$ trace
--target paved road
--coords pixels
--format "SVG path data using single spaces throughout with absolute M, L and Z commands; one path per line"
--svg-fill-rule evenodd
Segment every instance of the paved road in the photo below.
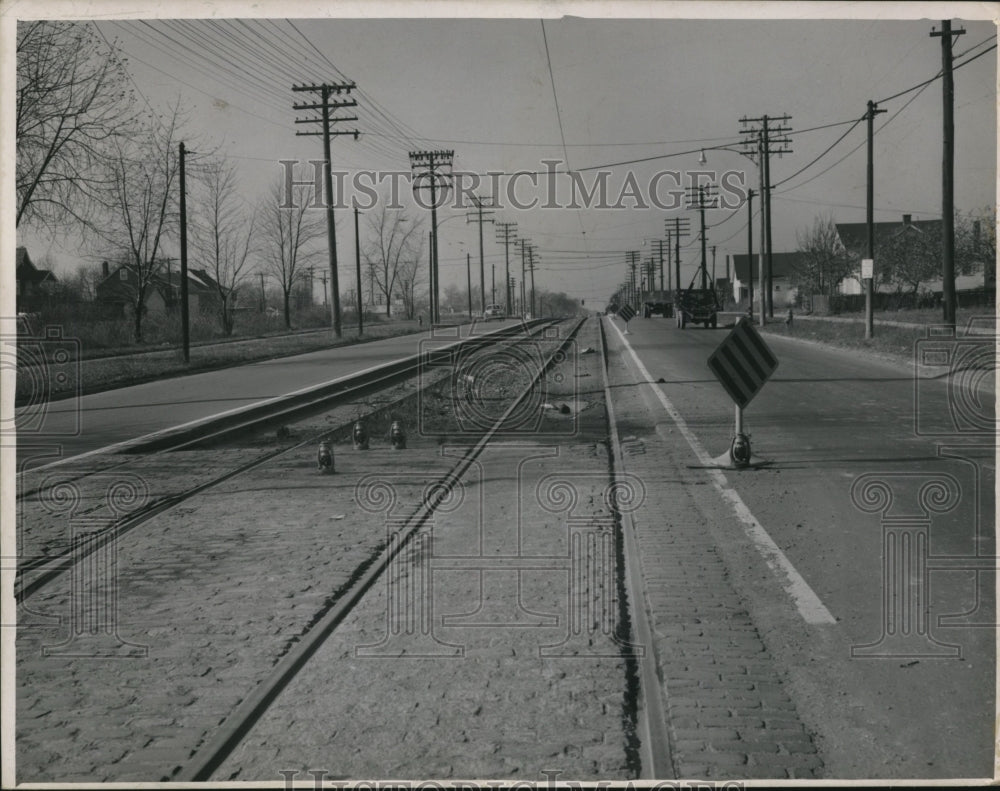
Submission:
M 766 643 L 788 670 L 788 686 L 807 725 L 818 735 L 828 777 L 992 777 L 994 694 L 994 502 L 993 393 L 980 388 L 977 403 L 939 380 L 915 379 L 912 367 L 869 360 L 853 354 L 770 335 L 765 336 L 780 361 L 776 374 L 744 413 L 756 455 L 773 461 L 767 468 L 739 472 L 703 470 L 705 487 L 696 487 L 699 508 L 730 537 L 718 546 Z M 611 352 L 626 361 L 634 378 L 619 387 L 642 391 L 656 430 L 642 440 L 674 444 L 688 454 L 684 472 L 693 472 L 727 449 L 733 432 L 733 405 L 706 366 L 706 359 L 728 330 L 676 329 L 669 320 L 633 320 L 628 337 L 621 334 L 622 322 L 605 318 Z M 884 579 L 883 560 L 897 558 L 889 579 Z M 976 384 L 976 369 L 966 375 Z
M 439 332 L 434 340 L 429 331 L 268 360 L 242 366 L 172 378 L 55 402 L 44 406 L 44 417 L 40 418 L 38 408 L 26 407 L 17 410 L 19 460 L 22 470 L 49 463 L 246 406 L 250 404 L 321 384 L 418 353 L 423 342 L 445 343 L 451 340 L 450 329 Z M 474 325 L 476 333 L 493 331 L 508 323 L 484 323 L 461 327 L 462 337 L 466 337 Z M 25 431 L 26 421 L 41 428 L 36 431 Z

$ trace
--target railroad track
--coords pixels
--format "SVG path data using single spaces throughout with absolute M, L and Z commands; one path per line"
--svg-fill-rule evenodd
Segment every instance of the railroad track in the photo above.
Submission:
M 384 389 L 418 374 L 423 366 L 447 363 L 455 349 L 444 348 L 381 367 L 290 399 L 288 403 L 276 400 L 231 418 L 227 417 L 219 422 L 192 427 L 146 443 L 139 443 L 128 448 L 129 455 L 141 452 L 157 454 L 202 446 L 320 412 L 363 395 Z M 66 574 L 74 565 L 143 524 L 208 490 L 310 444 L 314 445 L 342 431 L 347 426 L 341 425 L 324 429 L 301 440 L 261 454 L 252 459 L 185 490 L 159 499 L 111 523 L 91 537 L 85 549 L 69 547 L 57 553 L 25 560 L 20 563 L 15 580 L 15 599 L 19 603 Z M 465 357 L 504 343 L 516 345 L 529 341 L 557 321 L 545 319 L 532 322 L 528 337 L 516 335 L 522 328 L 519 324 L 487 335 L 470 337 L 460 348 Z M 59 479 L 59 485 L 73 484 L 93 474 L 106 475 L 132 463 L 126 456 L 119 464 Z M 19 500 L 40 492 L 41 486 L 19 494 Z M 578 323 L 569 337 L 580 327 Z
M 398 529 L 393 539 L 377 549 L 375 553 L 353 576 L 352 580 L 324 610 L 317 614 L 312 626 L 277 663 L 267 678 L 263 679 L 223 722 L 214 735 L 200 747 L 189 762 L 173 775 L 163 779 L 173 782 L 197 782 L 209 780 L 215 770 L 224 762 L 271 704 L 372 587 L 386 572 L 392 561 L 449 496 L 453 488 L 476 461 L 486 447 L 532 393 L 538 382 L 561 357 L 586 319 L 579 319 L 553 351 L 546 356 L 543 366 L 532 376 L 530 382 L 466 453 L 442 476 L 426 489 L 427 493 L 410 516 Z

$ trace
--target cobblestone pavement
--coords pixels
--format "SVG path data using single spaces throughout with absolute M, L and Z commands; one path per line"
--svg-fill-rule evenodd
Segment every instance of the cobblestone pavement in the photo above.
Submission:
M 332 777 L 427 778 L 509 778 L 540 781 L 553 773 L 564 778 L 630 777 L 636 773 L 634 702 L 627 694 L 627 663 L 615 638 L 621 605 L 613 561 L 614 521 L 604 497 L 609 485 L 603 406 L 592 386 L 600 381 L 596 364 L 581 372 L 582 389 L 575 401 L 581 429 L 573 436 L 540 443 L 514 439 L 494 441 L 469 471 L 451 502 L 410 548 L 404 547 L 385 582 L 375 586 L 277 699 L 239 747 L 214 775 L 215 780 L 279 779 L 281 771 L 326 772 Z M 594 344 L 596 327 L 589 325 L 579 345 Z
M 17 770 L 22 782 L 164 780 L 183 764 L 309 626 L 321 608 L 386 540 L 386 517 L 356 485 L 367 476 L 393 470 L 397 507 L 388 516 L 397 520 L 453 462 L 434 441 L 415 438 L 402 454 L 381 446 L 360 454 L 338 445 L 336 476 L 317 475 L 313 447 L 296 451 L 201 494 L 121 537 L 113 553 L 97 553 L 97 560 L 30 597 L 30 610 L 43 619 L 62 618 L 61 625 L 23 624 L 17 640 Z M 561 567 L 561 584 L 544 572 L 524 572 L 523 596 L 539 599 L 545 626 L 518 623 L 513 632 L 473 626 L 456 627 L 467 644 L 464 676 L 454 677 L 447 661 L 434 677 L 419 660 L 408 678 L 396 674 L 397 660 L 368 656 L 342 695 L 312 690 L 312 698 L 344 701 L 358 713 L 378 704 L 370 690 L 385 689 L 398 704 L 408 684 L 421 691 L 406 707 L 428 706 L 427 695 L 445 702 L 435 718 L 455 727 L 454 711 L 480 697 L 452 743 L 455 771 L 479 773 L 478 766 L 509 776 L 563 765 L 586 777 L 628 772 L 628 701 L 624 700 L 623 662 L 606 629 L 596 634 L 608 654 L 593 661 L 539 657 L 539 645 L 559 645 L 567 629 L 568 571 Z M 249 450 L 176 453 L 135 462 L 133 472 L 147 463 L 152 496 L 181 490 Z M 606 470 L 603 422 L 537 470 L 537 474 L 571 468 Z M 412 766 L 415 777 L 433 773 L 440 763 L 415 762 L 406 739 L 394 753 L 368 735 L 357 744 L 365 757 L 384 768 Z M 523 543 L 524 551 L 559 556 L 562 567 L 568 552 L 566 531 L 548 531 L 556 517 L 546 511 L 548 522 L 526 514 L 542 538 L 529 531 Z M 38 502 L 25 503 L 27 534 L 46 552 L 58 544 L 68 525 L 54 526 Z M 106 523 L 98 475 L 78 481 L 86 517 L 76 527 Z M 518 502 L 507 487 L 488 502 L 506 525 Z M 550 723 L 544 747 L 536 720 L 561 705 L 569 719 Z M 468 539 L 461 517 L 442 518 L 437 535 L 453 534 Z M 457 763 L 471 742 L 492 758 L 484 764 Z M 390 685 L 363 680 L 370 667 L 388 662 Z M 615 606 L 611 588 L 584 588 L 607 607 Z M 380 623 L 365 621 L 359 637 L 376 644 Z M 461 587 L 470 581 L 459 568 L 438 573 Z M 483 552 L 509 551 L 510 534 L 496 546 L 484 545 Z M 267 765 L 264 779 L 277 779 L 285 763 Z M 477 600 L 475 586 L 461 593 L 463 608 Z M 524 448 L 506 450 L 508 463 L 525 456 Z M 492 571 L 481 571 L 488 604 Z M 420 711 L 407 733 L 427 726 Z M 521 687 L 526 667 L 538 680 Z M 531 622 L 535 606 L 517 610 Z M 580 664 L 591 669 L 580 679 Z M 91 456 L 98 468 L 108 462 Z
M 624 458 L 624 471 L 643 480 L 647 494 L 645 505 L 633 515 L 647 605 L 651 616 L 675 774 L 680 778 L 721 780 L 809 778 L 822 777 L 823 764 L 812 735 L 806 730 L 786 689 L 782 673 L 734 587 L 718 547 L 719 537 L 699 501 L 710 480 L 700 471 L 687 469 L 682 438 L 656 419 L 636 387 L 621 386 L 637 380 L 615 348 L 615 333 L 609 333 L 609 369 Z
M 327 599 L 335 594 L 385 540 L 385 529 L 358 506 L 353 488 L 359 475 L 384 469 L 393 451 L 383 447 L 355 455 L 338 447 L 339 474 L 321 477 L 315 470 L 315 448 L 304 448 L 201 494 L 120 538 L 112 566 L 87 566 L 39 591 L 28 602 L 34 613 L 63 616 L 63 626 L 20 628 L 18 636 L 17 758 L 19 778 L 26 781 L 157 780 L 168 776 L 237 704 L 307 627 Z M 409 453 L 416 487 L 449 465 L 432 447 Z M 92 624 L 100 628 L 94 638 L 88 633 Z M 62 656 L 67 652 L 99 656 Z

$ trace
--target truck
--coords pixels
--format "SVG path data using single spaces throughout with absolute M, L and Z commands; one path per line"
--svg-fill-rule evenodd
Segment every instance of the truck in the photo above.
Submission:
M 689 324 L 702 324 L 706 327 L 716 328 L 717 324 L 717 314 L 720 309 L 717 292 L 714 288 L 690 288 L 678 290 L 675 310 L 677 327 L 683 329 Z
M 648 318 L 654 314 L 658 314 L 665 317 L 669 317 L 673 315 L 673 297 L 671 292 L 667 290 L 649 290 L 641 292 L 640 301 L 642 308 L 641 313 L 644 318 Z

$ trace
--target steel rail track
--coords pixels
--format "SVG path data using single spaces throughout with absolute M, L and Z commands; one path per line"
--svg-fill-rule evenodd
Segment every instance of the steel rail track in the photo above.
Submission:
M 673 762 L 670 735 L 660 693 L 660 681 L 657 656 L 650 616 L 642 583 L 643 578 L 632 513 L 626 512 L 621 515 L 621 528 L 624 540 L 626 589 L 628 593 L 635 642 L 647 648 L 638 660 L 642 704 L 639 711 L 640 749 L 643 779 L 662 779 L 680 777 Z M 601 364 L 611 453 L 609 463 L 612 480 L 625 468 L 623 451 L 618 431 L 608 369 L 608 352 L 603 319 L 598 317 L 600 340 Z
M 449 471 L 438 479 L 439 485 L 433 486 L 408 520 L 398 531 L 399 540 L 384 547 L 373 562 L 369 560 L 363 573 L 355 576 L 353 583 L 329 605 L 312 627 L 275 666 L 269 676 L 260 682 L 223 722 L 215 735 L 197 750 L 189 763 L 164 781 L 189 783 L 207 781 L 239 744 L 264 712 L 385 571 L 391 561 L 433 514 L 438 505 L 449 495 L 451 488 L 468 470 L 486 446 L 509 418 L 531 394 L 536 384 L 570 343 L 586 319 L 578 320 L 520 394 L 484 434 Z
M 136 454 L 141 452 L 154 453 L 172 451 L 246 431 L 284 419 L 292 419 L 310 411 L 333 406 L 340 400 L 387 387 L 412 375 L 419 368 L 420 360 L 418 355 L 343 378 L 296 395 L 301 405 L 303 396 L 314 396 L 311 404 L 291 409 L 288 414 L 279 414 L 286 397 L 276 397 L 256 406 L 258 418 L 250 419 L 248 409 L 226 416 L 225 421 L 207 418 L 181 431 L 164 430 L 147 439 L 143 437 L 110 446 L 105 450 L 114 455 Z M 481 348 L 510 338 L 514 332 L 526 326 L 529 332 L 536 332 L 553 321 L 541 318 L 530 325 L 515 325 L 484 336 L 468 337 L 465 342 L 470 349 Z M 99 471 L 84 471 L 74 476 L 62 478 L 61 483 L 73 483 Z M 17 493 L 18 500 L 37 494 L 41 490 L 40 486 Z M 103 468 L 99 472 L 106 473 L 130 462 L 124 460 L 118 464 Z M 25 473 L 36 470 L 32 468 L 16 473 L 19 481 Z M 39 469 L 60 464 L 76 457 L 70 457 Z M 409 374 L 402 371 L 403 363 L 407 363 Z M 392 366 L 394 370 L 386 372 L 387 366 Z
M 68 571 L 77 563 L 135 528 L 206 490 L 265 464 L 282 455 L 330 437 L 348 426 L 344 424 L 328 428 L 291 445 L 266 452 L 252 460 L 184 491 L 159 499 L 113 522 L 89 541 L 85 551 L 69 548 L 60 553 L 26 561 L 20 564 L 15 579 L 15 601 L 20 603 Z M 417 355 L 404 361 L 406 366 L 391 362 L 391 371 L 387 373 L 380 368 L 362 375 L 357 383 L 339 382 L 340 388 L 304 403 L 300 402 L 291 407 L 262 411 L 254 419 L 232 424 L 200 436 L 191 436 L 186 433 L 174 442 L 155 449 L 150 453 L 163 453 L 218 440 L 265 426 L 279 420 L 301 417 L 363 393 L 387 388 L 401 379 L 415 375 L 422 365 L 434 360 Z M 481 351 L 504 341 L 511 341 L 515 344 L 533 339 L 513 336 L 521 327 L 517 325 L 488 335 L 471 338 L 460 347 L 464 353 Z M 557 320 L 544 319 L 535 321 L 530 329 L 542 330 Z M 78 480 L 92 473 L 59 481 L 65 483 Z M 104 475 L 122 465 L 97 471 Z M 451 354 L 451 350 L 443 349 L 440 354 Z

